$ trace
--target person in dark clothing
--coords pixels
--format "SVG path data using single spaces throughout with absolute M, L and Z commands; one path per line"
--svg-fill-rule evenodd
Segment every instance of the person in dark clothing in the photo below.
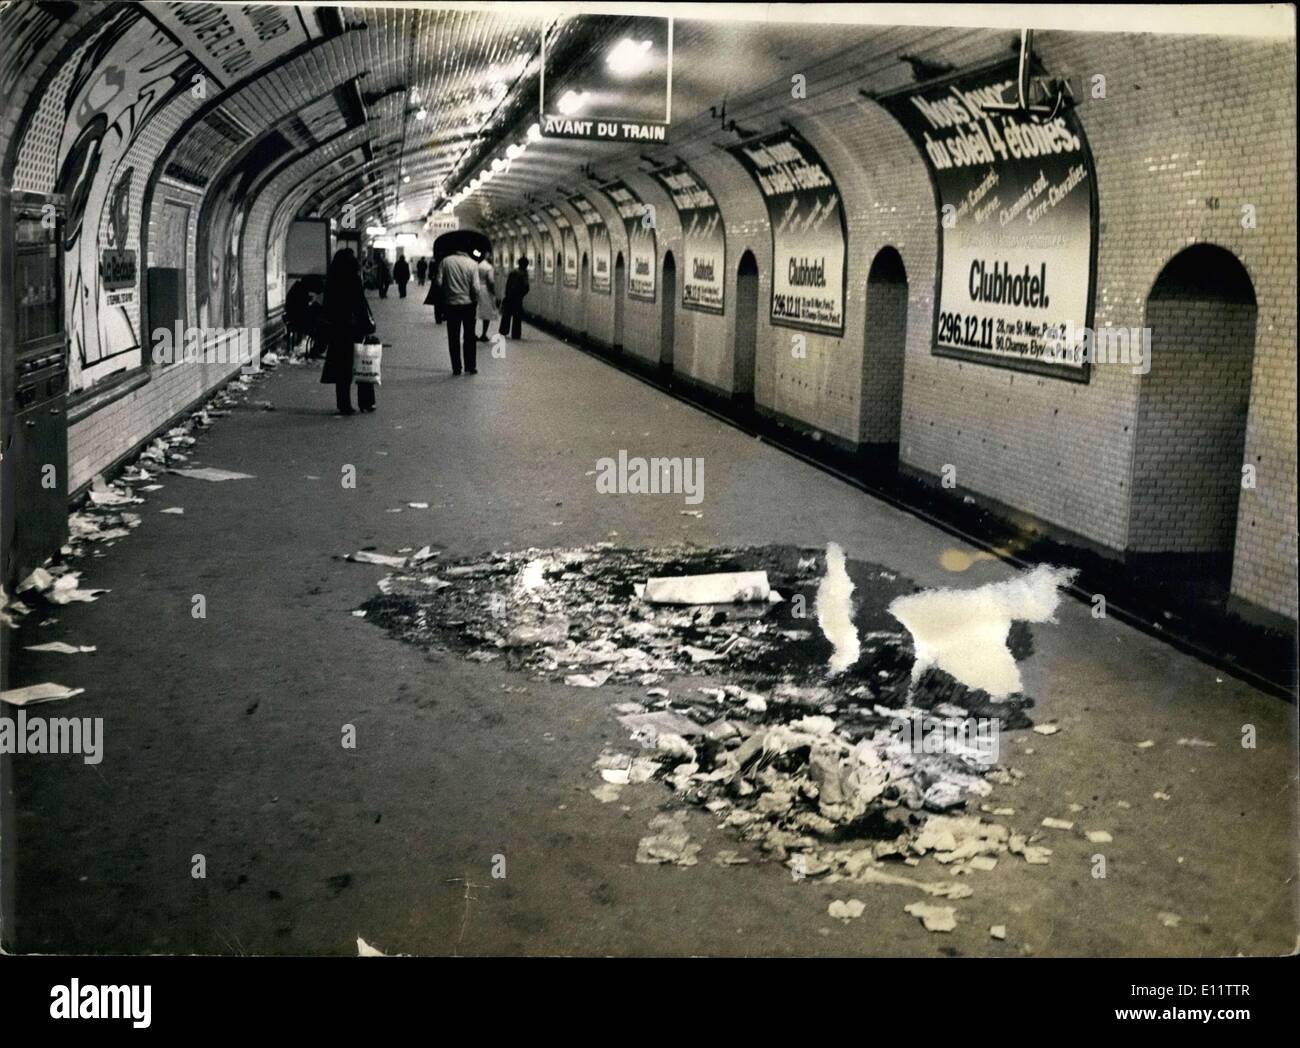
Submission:
M 335 253 L 326 279 L 322 334 L 326 344 L 326 354 L 320 382 L 335 384 L 337 413 L 341 415 L 352 415 L 350 387 L 353 381 L 353 363 L 354 345 L 376 330 L 365 295 L 355 254 L 347 247 Z M 375 410 L 375 387 L 373 383 L 357 383 L 359 410 L 368 412 Z
M 428 261 L 424 258 L 420 258 L 417 263 L 416 269 L 417 281 L 418 286 L 424 286 L 428 268 Z
M 291 348 L 295 349 L 305 340 L 307 357 L 317 356 L 319 351 L 318 329 L 321 312 L 320 302 L 325 284 L 320 276 L 308 276 L 294 282 L 285 299 L 284 317 Z
M 406 286 L 410 279 L 410 268 L 408 263 L 404 256 L 399 256 L 393 268 L 393 278 L 398 288 L 400 298 L 406 298 Z
M 386 298 L 388 289 L 392 281 L 392 274 L 385 257 L 381 256 L 377 259 L 376 268 L 376 277 L 379 295 L 380 298 Z
M 462 247 L 440 261 L 434 278 L 435 290 L 440 293 L 441 307 L 448 324 L 448 343 L 453 375 L 462 374 L 462 346 L 464 358 L 464 371 L 469 375 L 477 374 L 477 347 L 475 333 L 475 319 L 480 283 L 479 266 Z
M 521 257 L 518 261 L 518 268 L 512 271 L 507 277 L 503 299 L 501 305 L 501 320 L 499 328 L 500 335 L 508 335 L 516 341 L 521 338 L 521 320 L 522 302 L 530 288 L 527 272 L 529 263 L 527 257 Z

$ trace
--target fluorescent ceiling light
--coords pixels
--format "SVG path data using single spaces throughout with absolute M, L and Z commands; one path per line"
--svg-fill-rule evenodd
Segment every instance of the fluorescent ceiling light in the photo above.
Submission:
M 642 72 L 649 64 L 652 44 L 650 40 L 635 41 L 625 37 L 606 55 L 606 64 L 614 74 L 622 76 L 631 76 Z

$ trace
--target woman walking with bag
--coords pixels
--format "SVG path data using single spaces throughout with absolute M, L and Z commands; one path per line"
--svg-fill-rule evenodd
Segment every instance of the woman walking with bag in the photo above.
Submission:
M 337 413 L 341 417 L 354 414 L 350 389 L 353 379 L 354 346 L 376 330 L 362 285 L 357 258 L 351 249 L 344 248 L 336 253 L 331 263 L 326 280 L 323 325 L 323 335 L 326 345 L 325 362 L 320 382 L 335 384 Z M 375 388 L 372 382 L 358 382 L 358 404 L 361 411 L 375 411 Z

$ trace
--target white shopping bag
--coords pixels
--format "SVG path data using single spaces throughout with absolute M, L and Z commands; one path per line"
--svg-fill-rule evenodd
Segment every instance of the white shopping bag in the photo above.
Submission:
M 357 382 L 372 383 L 376 385 L 382 384 L 380 371 L 382 352 L 382 346 L 379 341 L 354 344 L 353 378 Z

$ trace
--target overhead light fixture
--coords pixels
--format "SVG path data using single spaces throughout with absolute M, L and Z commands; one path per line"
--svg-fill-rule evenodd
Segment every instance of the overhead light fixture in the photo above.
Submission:
M 612 73 L 621 76 L 631 76 L 641 73 L 650 63 L 652 42 L 648 40 L 636 41 L 625 37 L 606 55 L 606 63 Z
M 512 144 L 506 148 L 506 156 L 510 159 L 515 159 L 522 155 L 526 149 L 526 145 L 522 144 Z
M 411 179 L 409 175 L 405 175 L 402 179 L 403 183 L 408 183 L 412 180 Z
M 498 157 L 491 162 L 491 169 L 495 172 L 499 172 L 504 168 L 505 162 L 502 158 Z
M 386 227 L 379 225 L 373 225 L 366 228 L 366 234 L 374 236 L 382 236 L 387 232 Z
M 559 99 L 557 106 L 560 112 L 566 116 L 576 112 L 584 106 L 586 101 L 586 92 L 569 90 Z
M 528 141 L 533 142 L 540 140 L 542 136 L 540 125 L 537 122 L 530 125 L 527 131 L 527 136 Z
M 421 107 L 415 114 L 417 120 L 422 121 L 426 119 L 427 115 L 427 110 Z

